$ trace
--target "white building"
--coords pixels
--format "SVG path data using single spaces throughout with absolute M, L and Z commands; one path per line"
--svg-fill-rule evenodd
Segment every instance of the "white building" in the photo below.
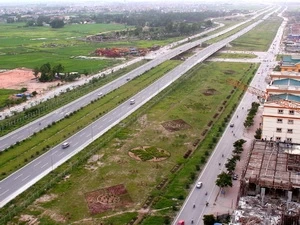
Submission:
M 270 75 L 271 81 L 269 85 L 266 90 L 267 96 L 267 100 L 264 105 L 262 127 L 262 138 L 264 139 L 290 143 L 296 143 L 300 144 L 300 73 L 292 72 L 288 72 L 273 72 Z M 290 105 L 287 107 L 288 101 L 278 101 L 278 99 L 282 99 L 290 101 Z

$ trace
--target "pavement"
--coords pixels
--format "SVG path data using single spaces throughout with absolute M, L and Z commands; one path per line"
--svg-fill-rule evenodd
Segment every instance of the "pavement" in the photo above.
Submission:
M 259 128 L 262 118 L 261 119 L 262 113 L 262 107 L 260 107 L 254 119 L 254 125 L 247 129 L 244 129 L 243 137 L 242 138 L 247 141 L 244 145 L 244 150 L 241 156 L 241 160 L 237 162 L 235 173 L 239 176 L 238 180 L 232 180 L 234 186 L 225 188 L 225 195 L 219 191 L 215 198 L 214 204 L 208 206 L 209 211 L 210 212 L 206 214 L 212 214 L 216 216 L 224 214 L 232 214 L 236 207 L 238 202 L 238 195 L 240 188 L 240 183 L 239 181 L 243 170 L 246 166 L 246 162 L 251 149 L 251 145 L 254 138 L 255 132 L 257 128 Z M 245 108 L 245 113 L 248 113 L 246 109 Z

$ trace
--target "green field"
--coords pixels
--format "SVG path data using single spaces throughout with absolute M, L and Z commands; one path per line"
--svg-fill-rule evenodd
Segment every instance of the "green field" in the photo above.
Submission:
M 282 21 L 282 19 L 274 15 L 271 16 L 263 22 L 253 29 L 244 35 L 231 42 L 232 47 L 226 49 L 235 51 L 264 51 L 268 50 L 269 47 L 275 36 L 280 25 Z
M 142 207 L 148 195 L 159 196 L 164 193 L 162 201 L 158 201 L 156 207 L 173 205 L 171 198 L 176 198 L 187 193 L 186 182 L 191 182 L 186 173 L 191 173 L 191 162 L 194 169 L 196 164 L 204 165 L 198 161 L 204 156 L 206 151 L 212 151 L 212 147 L 216 142 L 212 145 L 204 142 L 194 153 L 195 156 L 190 159 L 184 159 L 183 156 L 196 140 L 202 137 L 203 130 L 211 128 L 207 124 L 211 121 L 222 124 L 222 119 L 213 115 L 223 112 L 225 106 L 225 114 L 230 114 L 241 93 L 240 89 L 236 91 L 226 83 L 226 78 L 242 79 L 245 83 L 252 75 L 256 66 L 244 63 L 204 63 L 197 66 L 188 72 L 188 78 L 182 78 L 174 85 L 174 89 L 170 88 L 148 103 L 141 109 L 89 146 L 70 161 L 62 166 L 51 175 L 41 181 L 30 191 L 21 195 L 25 196 L 45 185 L 49 184 L 49 180 L 66 169 L 80 159 L 90 151 L 100 156 L 100 160 L 91 164 L 85 161 L 77 166 L 66 181 L 62 181 L 45 193 L 54 194 L 55 198 L 48 203 L 36 203 L 26 209 L 24 213 L 34 215 L 43 221 L 53 221 L 46 224 L 70 224 L 74 222 L 84 224 L 101 223 L 118 225 L 125 224 L 124 220 L 129 222 L 133 214 L 128 215 L 127 210 L 134 212 Z M 124 184 L 133 202 L 133 206 L 128 209 L 122 208 L 91 216 L 86 205 L 85 193 L 101 188 L 118 184 Z M 136 160 L 127 155 L 130 149 L 146 145 L 165 150 L 170 153 L 170 157 L 160 162 L 145 162 Z M 170 132 L 162 127 L 162 123 L 180 118 L 190 127 L 176 132 Z M 172 180 L 178 178 L 175 185 L 171 183 L 166 192 L 157 191 L 155 186 L 165 178 Z M 54 212 L 57 216 L 70 215 L 64 222 L 56 221 L 41 213 L 45 211 Z M 177 176 L 169 171 L 178 163 L 187 165 Z M 214 127 L 208 137 L 217 137 L 222 133 Z M 158 218 L 144 220 L 146 224 L 151 224 L 146 221 L 162 221 Z M 23 197 L 18 197 L 13 204 L 17 204 Z M 110 142 L 102 145 L 103 141 L 109 140 L 113 137 Z M 91 165 L 97 168 L 94 170 L 88 169 Z M 124 212 L 118 215 L 119 210 Z M 131 126 L 126 126 L 127 122 Z M 106 220 L 104 216 L 109 216 Z M 83 219 L 92 219 L 90 221 Z M 224 103 L 224 99 L 228 100 Z M 117 216 L 113 216 L 116 212 Z
M 11 69 L 20 67 L 33 68 L 48 62 L 53 65 L 60 63 L 64 66 L 66 72 L 77 71 L 81 73 L 85 70 L 91 73 L 95 73 L 103 69 L 113 65 L 119 62 L 118 60 L 85 60 L 73 59 L 74 56 L 89 56 L 96 48 L 115 47 L 128 47 L 132 46 L 141 47 L 150 47 L 154 45 L 164 45 L 183 38 L 181 37 L 163 40 L 150 40 L 133 41 L 127 40 L 115 42 L 108 42 L 94 43 L 82 41 L 85 36 L 96 34 L 102 32 L 125 29 L 124 25 L 118 24 L 85 24 L 67 25 L 63 28 L 59 29 L 54 29 L 50 27 L 24 27 L 24 23 L 18 23 L 14 24 L 0 24 L 0 69 Z
M 4 89 L 0 89 L 0 109 L 6 105 L 6 102 L 9 97 L 14 94 L 20 93 L 20 91 L 18 90 Z
M 258 57 L 254 54 L 237 53 L 226 53 L 219 52 L 212 55 L 212 57 L 221 58 L 229 58 L 236 59 L 254 58 Z

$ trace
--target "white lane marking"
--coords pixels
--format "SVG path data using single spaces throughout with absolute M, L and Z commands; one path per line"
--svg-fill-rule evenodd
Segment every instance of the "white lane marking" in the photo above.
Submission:
M 90 133 L 85 136 L 88 137 L 92 135 Z
M 107 120 L 107 118 L 105 118 L 104 117 L 103 122 Z
M 85 135 L 87 133 L 83 132 L 80 136 L 81 137 Z
M 9 138 L 11 139 L 15 139 L 16 137 L 16 135 L 14 135 Z
M 57 150 L 55 151 L 51 154 L 51 156 L 55 154 L 56 154 Z
M 15 180 L 22 176 L 24 174 L 21 174 L 16 177 L 13 179 Z
M 20 135 L 19 138 L 23 138 L 24 136 L 25 135 Z
M 41 161 L 36 164 L 33 166 L 35 167 L 41 163 Z
M 49 164 L 47 163 L 45 164 L 40 168 L 43 168 Z
M 79 143 L 77 142 L 74 144 L 73 145 L 75 146 Z
M 60 156 L 64 154 L 64 152 L 62 152 L 57 156 Z
M 30 175 L 27 176 L 21 180 L 23 181 L 30 177 Z
M 0 196 L 4 195 L 5 193 L 9 191 L 9 189 L 6 190 L 6 191 L 0 194 Z

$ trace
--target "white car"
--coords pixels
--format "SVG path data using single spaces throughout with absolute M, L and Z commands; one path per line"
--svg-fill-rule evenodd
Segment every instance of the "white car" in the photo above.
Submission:
M 200 189 L 202 186 L 203 185 L 202 182 L 198 181 L 196 185 L 196 188 Z
M 62 144 L 62 148 L 64 149 L 69 147 L 70 145 L 70 143 L 68 142 L 66 142 Z
M 135 103 L 135 99 L 131 99 L 130 101 L 130 105 L 136 104 Z
M 97 94 L 99 95 L 97 96 L 102 96 L 104 94 L 101 92 Z

